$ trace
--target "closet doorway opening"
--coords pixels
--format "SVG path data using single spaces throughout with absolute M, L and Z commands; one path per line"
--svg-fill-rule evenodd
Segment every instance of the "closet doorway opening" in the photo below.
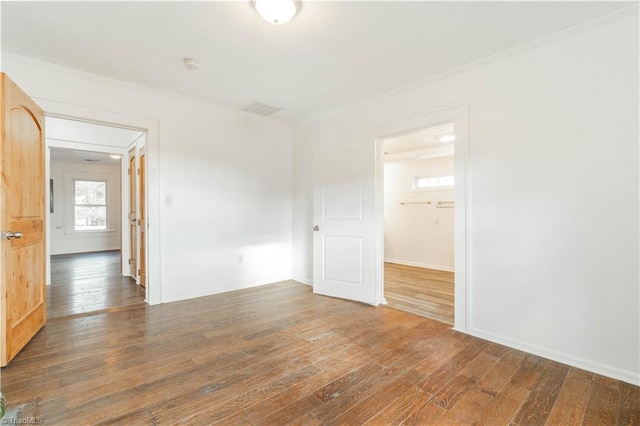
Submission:
M 410 133 L 387 138 L 383 140 L 384 187 L 384 296 L 389 306 L 401 310 L 422 316 L 453 326 L 454 322 L 455 240 L 455 165 L 455 126 L 453 121 L 414 131 Z

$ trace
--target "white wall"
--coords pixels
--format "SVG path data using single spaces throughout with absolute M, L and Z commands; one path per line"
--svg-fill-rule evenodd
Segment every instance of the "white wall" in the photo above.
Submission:
M 427 84 L 349 107 L 294 127 L 294 275 L 309 280 L 312 276 L 312 156 L 314 147 L 332 142 L 374 144 L 367 136 L 369 130 L 420 113 L 465 101 L 469 104 L 468 216 L 467 239 L 468 331 L 472 334 L 640 385 L 639 244 L 638 125 L 638 16 L 636 12 L 521 52 Z
M 54 183 L 54 212 L 48 216 L 51 223 L 51 255 L 112 250 L 119 250 L 121 246 L 121 169 L 119 165 L 103 165 L 63 162 L 52 160 L 50 164 L 50 176 Z M 101 232 L 79 233 L 73 231 L 73 201 L 74 197 L 73 178 L 90 180 L 96 179 L 108 181 L 108 230 Z
M 63 105 L 66 109 L 93 110 L 113 115 L 126 115 L 158 121 L 159 134 L 148 140 L 149 180 L 149 235 L 158 232 L 158 241 L 149 241 L 149 258 L 158 259 L 159 271 L 148 270 L 150 283 L 161 287 L 159 301 L 166 302 L 217 293 L 291 278 L 291 126 L 286 123 L 134 85 L 19 58 L 12 55 L 3 55 L 3 71 L 42 105 Z M 168 195 L 172 200 L 171 205 L 165 202 Z
M 454 201 L 454 190 L 440 190 L 414 191 L 412 185 L 414 177 L 427 176 L 453 175 L 454 170 L 453 155 L 448 157 L 417 159 L 413 160 L 389 162 L 384 165 L 384 245 L 385 261 L 448 271 L 454 271 L 454 210 L 450 208 L 438 208 L 438 202 Z M 424 202 L 429 200 L 432 204 L 400 204 L 408 202 Z

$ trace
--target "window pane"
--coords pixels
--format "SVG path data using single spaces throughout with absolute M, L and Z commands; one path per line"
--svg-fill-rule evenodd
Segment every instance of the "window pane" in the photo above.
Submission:
M 75 204 L 92 205 L 106 205 L 106 182 L 84 181 L 75 181 Z
M 414 189 L 427 188 L 433 188 L 453 186 L 455 185 L 455 180 L 454 176 L 434 176 L 432 177 L 413 177 Z
M 454 184 L 454 176 L 444 176 L 439 178 L 439 185 L 442 186 L 453 186 Z
M 419 188 L 423 188 L 428 186 L 428 178 L 417 178 L 416 181 L 416 187 Z
M 103 230 L 107 229 L 107 210 L 106 206 L 75 206 L 75 219 L 74 226 L 75 230 Z

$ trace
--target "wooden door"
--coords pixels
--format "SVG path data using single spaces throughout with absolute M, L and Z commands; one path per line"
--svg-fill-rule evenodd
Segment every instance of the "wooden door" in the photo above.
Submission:
M 143 147 L 139 152 L 139 218 L 138 222 L 139 226 L 139 233 L 140 237 L 139 241 L 140 247 L 139 275 L 140 285 L 145 288 L 146 288 L 146 219 L 146 151 Z
M 45 161 L 44 138 L 44 112 L 2 72 L 0 76 L 1 89 L 0 112 L 0 160 L 1 176 L 0 199 L 0 228 L 2 235 L 0 242 L 0 339 L 0 366 L 6 366 L 43 326 L 46 320 L 45 261 Z
M 373 162 L 373 158 L 368 157 L 369 153 L 361 147 L 337 144 L 320 148 L 314 154 L 314 224 L 313 235 L 313 292 L 319 294 L 376 304 L 376 224 L 370 208 L 365 208 L 373 205 L 373 176 L 368 175 L 373 168 L 366 168 L 367 162 Z
M 128 178 L 129 176 L 129 209 L 128 216 L 129 220 L 130 244 L 130 254 L 128 262 L 130 270 L 129 272 L 132 277 L 137 277 L 137 237 L 137 218 L 136 207 L 137 203 L 136 188 L 136 178 L 137 174 L 136 161 L 136 151 L 134 147 L 129 153 Z

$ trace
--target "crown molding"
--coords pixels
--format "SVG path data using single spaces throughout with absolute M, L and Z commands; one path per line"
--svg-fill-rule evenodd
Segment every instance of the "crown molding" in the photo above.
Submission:
M 195 98 L 164 90 L 113 78 L 76 69 L 52 63 L 2 50 L 1 54 L 2 58 L 32 66 L 66 74 L 98 82 L 104 84 L 136 91 L 190 104 L 210 109 L 222 110 L 239 114 L 254 118 L 287 125 L 292 125 L 288 121 L 274 117 L 266 117 L 245 112 L 238 109 Z
M 310 122 L 331 117 L 356 106 L 384 100 L 399 94 L 436 83 L 453 76 L 467 72 L 534 49 L 569 37 L 637 14 L 640 9 L 638 3 L 634 1 L 633 5 L 573 26 L 514 47 L 451 69 L 402 86 L 372 97 L 347 105 L 340 107 L 325 113 L 321 113 L 299 121 L 301 123 Z

